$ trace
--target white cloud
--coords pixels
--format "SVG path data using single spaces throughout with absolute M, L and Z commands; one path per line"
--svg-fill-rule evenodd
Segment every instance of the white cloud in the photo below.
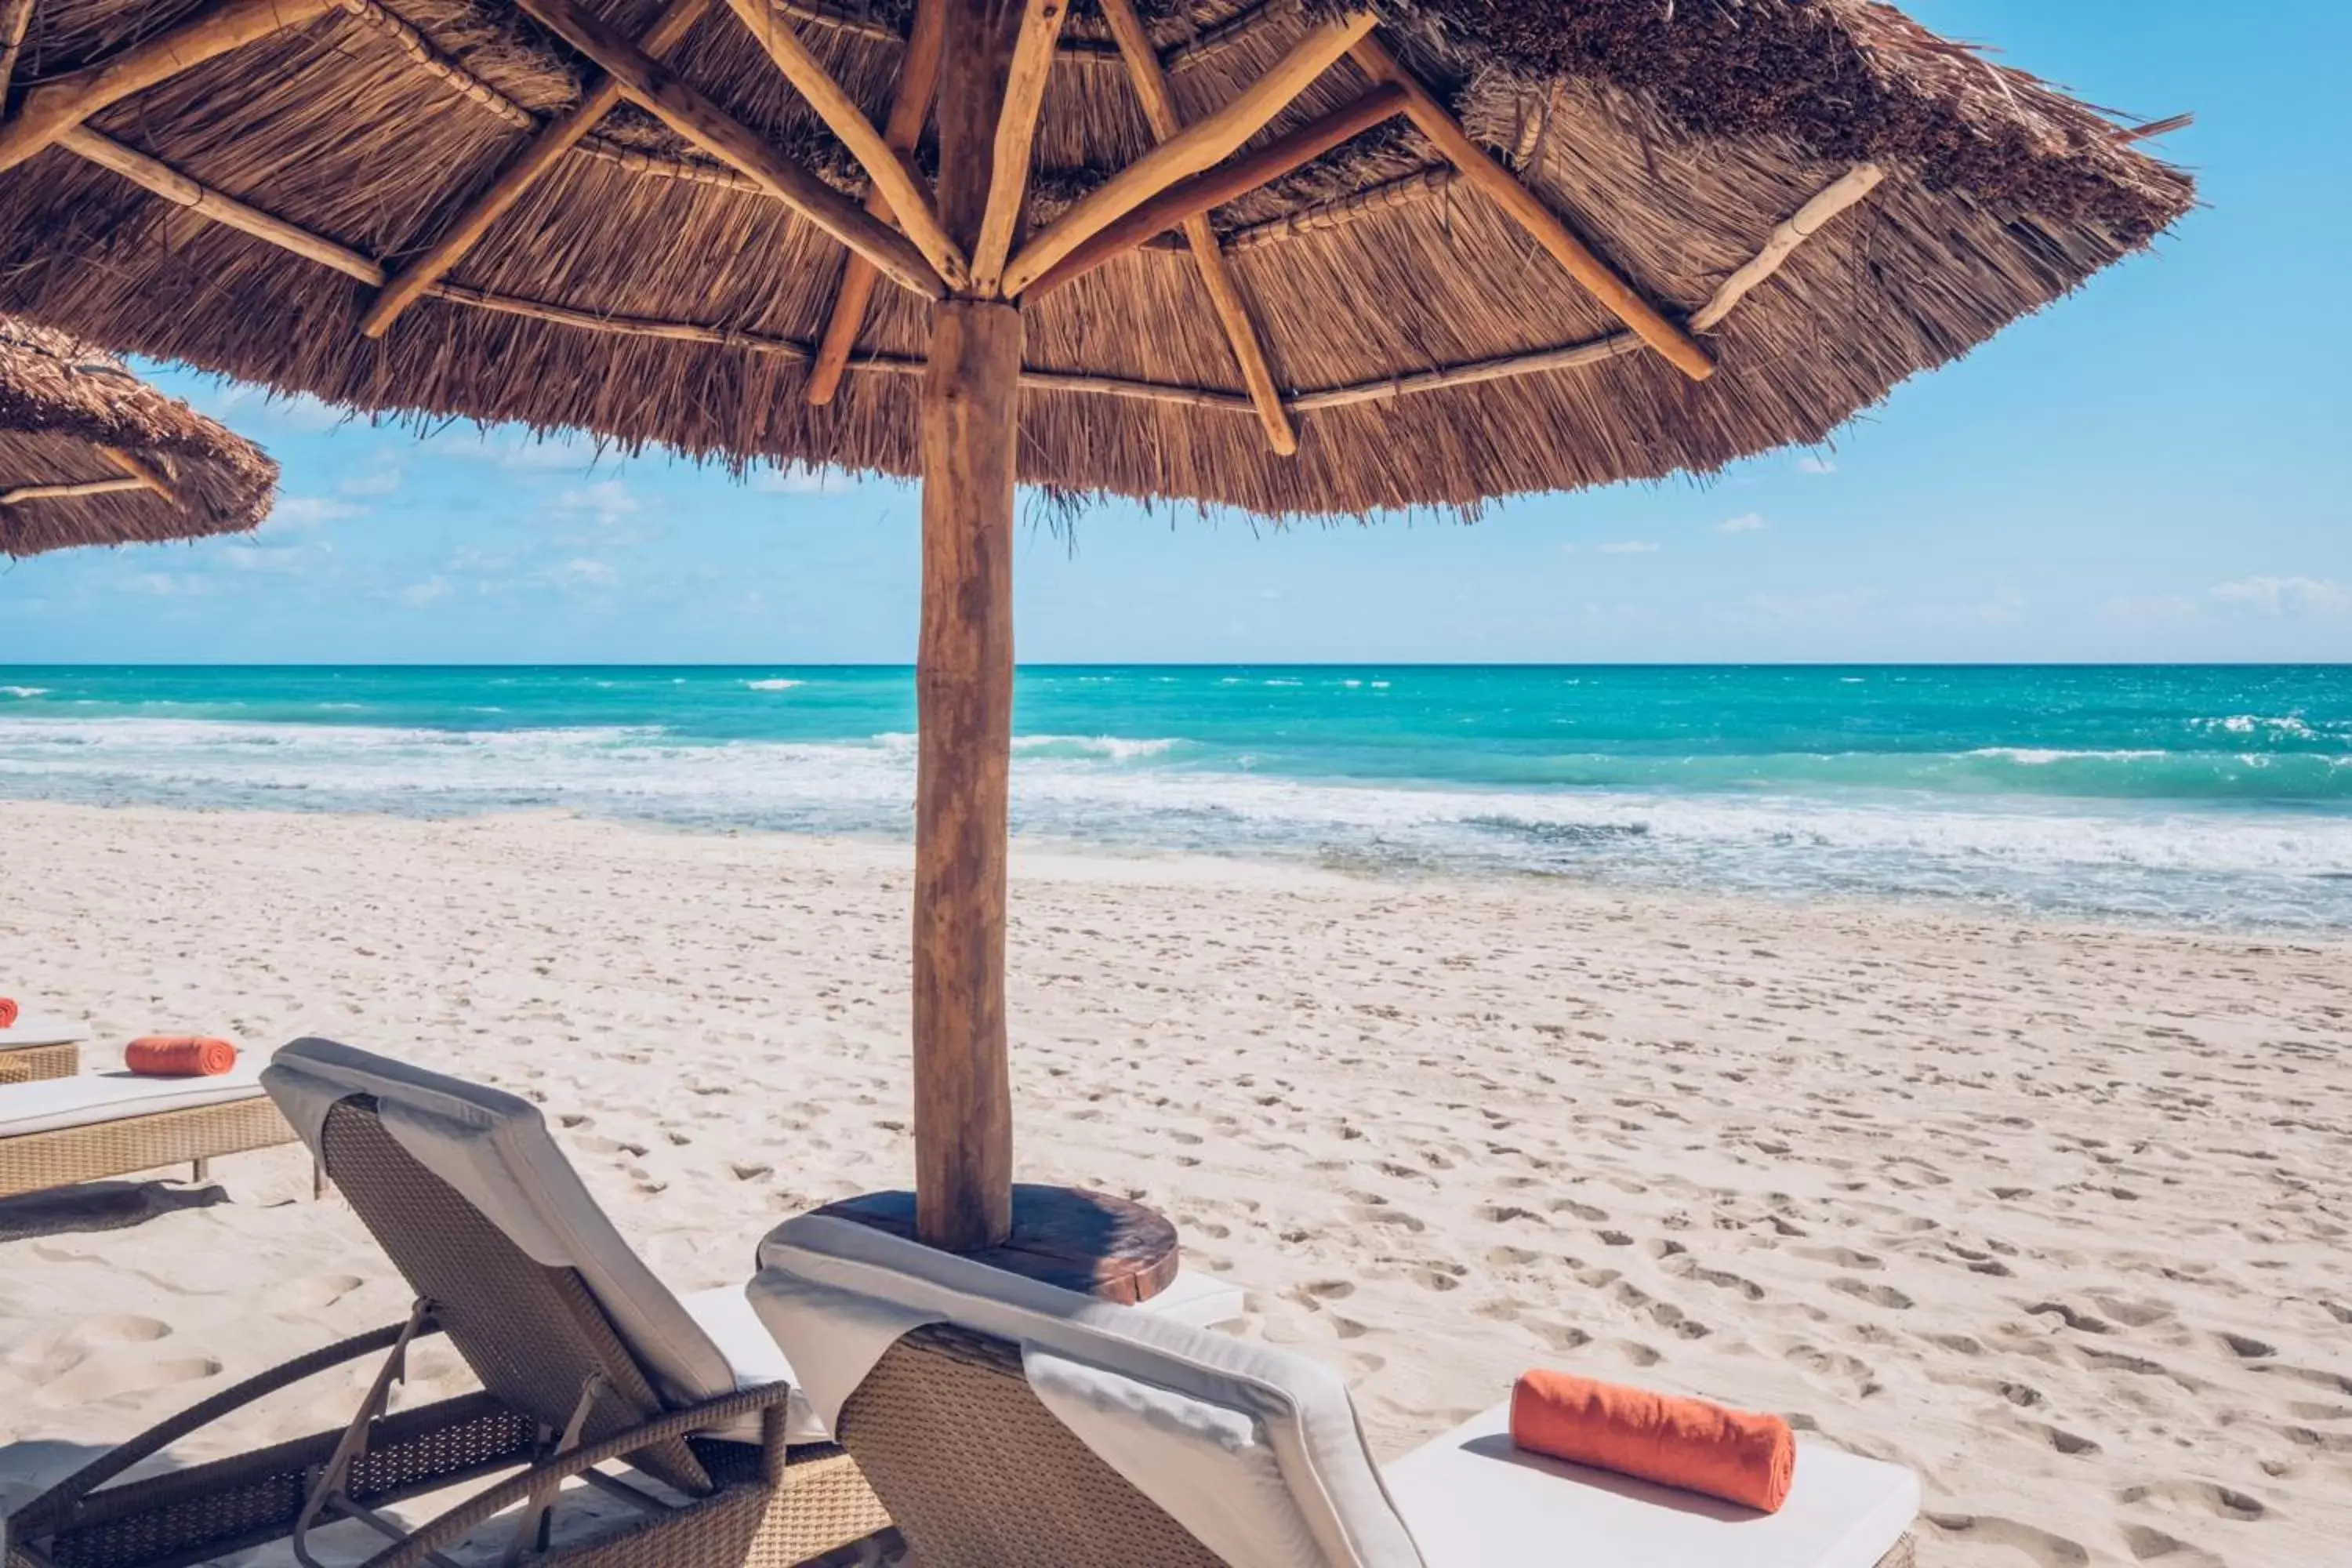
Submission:
M 2026 605 L 2026 600 L 2013 590 L 2003 590 L 1994 599 L 1974 605 L 1970 612 L 1976 619 L 1988 623 L 2001 624 L 2017 621 Z
M 1795 467 L 1800 473 L 1816 476 L 1824 476 L 1837 472 L 1835 462 L 1824 456 L 1807 454 L 1799 457 L 1796 460 Z
M 397 596 L 401 603 L 410 607 L 423 607 L 445 597 L 451 592 L 451 584 L 446 576 L 436 574 L 430 578 L 406 586 L 399 591 Z
M 2175 624 L 2199 618 L 2203 613 L 2199 604 L 2184 595 L 2117 597 L 2108 600 L 2100 611 L 2104 619 L 2128 624 L 2152 623 Z
M 1605 554 L 1643 554 L 1658 552 L 1662 547 L 1657 542 L 1643 540 L 1627 540 L 1601 543 L 1596 547 L 1599 552 Z
M 159 597 L 205 596 L 215 592 L 215 584 L 200 575 L 163 572 L 146 572 L 131 577 L 127 585 L 131 591 Z
M 402 488 L 405 474 L 398 462 L 380 461 L 371 468 L 345 478 L 337 483 L 336 489 L 342 496 L 383 497 L 394 494 Z
M 322 496 L 289 496 L 279 498 L 268 521 L 272 526 L 291 530 L 302 530 L 319 527 L 327 523 L 363 515 L 366 509 L 345 500 Z
M 1732 517 L 1716 525 L 1714 531 L 1727 535 L 1765 531 L 1769 525 L 1760 513 L 1748 512 Z
M 609 588 L 618 584 L 619 573 L 604 561 L 584 557 L 569 560 L 553 569 L 549 577 L 560 585 L 585 589 Z
M 2329 618 L 2352 616 L 2352 589 L 2332 580 L 2303 576 L 2255 575 L 2215 585 L 2210 594 L 2221 602 L 2266 616 Z
M 1748 595 L 1736 609 L 1739 618 L 1760 618 L 1777 621 L 1803 620 L 1849 614 L 1863 608 L 1879 598 L 1880 590 L 1874 586 L 1799 595 L 1763 593 Z
M 469 443 L 457 440 L 436 444 L 436 450 L 457 457 L 481 458 L 510 470 L 545 472 L 586 472 L 608 454 L 609 447 L 586 436 L 566 431 L 542 437 L 519 433 L 483 433 L 479 440 Z
M 290 542 L 259 539 L 247 542 L 227 542 L 214 546 L 207 554 L 234 572 L 289 574 L 301 573 L 323 566 L 332 552 L 332 547 L 322 542 Z

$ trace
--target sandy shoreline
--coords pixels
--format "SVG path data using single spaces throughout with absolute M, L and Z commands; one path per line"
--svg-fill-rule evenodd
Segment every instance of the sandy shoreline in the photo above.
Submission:
M 1494 1398 L 1525 1365 L 1564 1364 L 1781 1411 L 1849 1447 L 1922 1471 L 1926 1563 L 2326 1564 L 2352 1539 L 2351 942 L 2101 930 L 1898 908 L 1794 907 L 1525 883 L 1375 882 L 1276 867 L 1017 855 L 1012 931 L 1015 1090 L 1023 1174 L 1136 1194 L 1175 1217 L 1192 1258 L 1251 1288 L 1248 1331 L 1342 1367 L 1381 1450 L 1398 1454 Z M 907 1177 L 903 852 L 762 835 L 700 836 L 545 816 L 446 821 L 0 804 L 0 988 L 42 1012 L 89 1016 L 102 1042 L 163 1026 L 224 1031 L 258 1049 L 318 1032 L 532 1093 L 622 1228 L 680 1289 L 740 1279 L 761 1232 L 800 1207 Z M 303 1161 L 278 1151 L 219 1163 L 223 1204 L 126 1193 L 119 1229 L 0 1205 L 0 1507 L 102 1446 L 283 1355 L 399 1317 L 406 1305 L 386 1266 L 338 1204 L 310 1204 Z M 229 1436 L 252 1440 L 340 1424 L 354 1392 L 327 1385 Z M 418 1397 L 453 1371 L 428 1354 Z

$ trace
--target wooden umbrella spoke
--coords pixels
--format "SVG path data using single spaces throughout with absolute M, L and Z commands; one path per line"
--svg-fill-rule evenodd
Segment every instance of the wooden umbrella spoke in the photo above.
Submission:
M 1363 132 L 1404 110 L 1407 95 L 1391 84 L 1375 88 L 1371 92 L 1240 158 L 1177 184 L 1097 233 L 1029 287 L 1028 297 L 1036 298 L 1139 247 L 1171 227 L 1190 226 L 1211 211 L 1292 172 Z
M 1009 265 L 1003 281 L 1004 293 L 1014 297 L 1095 233 L 1172 184 L 1222 162 L 1269 122 L 1352 47 L 1369 35 L 1374 22 L 1369 15 L 1356 14 L 1342 19 L 1312 26 L 1285 57 L 1221 109 L 1165 141 L 1077 203 L 1028 243 Z
M 914 23 L 908 38 L 900 78 L 884 130 L 884 139 L 895 153 L 911 153 L 918 142 L 936 89 L 945 28 L 945 0 L 919 0 Z M 835 397 L 866 319 L 877 277 L 874 268 L 863 258 L 853 254 L 847 260 L 809 379 L 805 400 L 812 405 L 827 405 Z M 890 216 L 889 203 L 878 184 L 869 188 L 866 210 L 878 217 Z
M 131 480 L 152 491 L 173 505 L 179 505 L 179 497 L 175 488 L 156 468 L 136 456 L 115 447 L 100 446 L 98 450 Z
M 0 492 L 0 506 L 11 506 L 34 500 L 89 497 L 149 489 L 144 480 L 133 478 L 112 479 L 26 485 Z
M 544 125 L 499 173 L 490 186 L 467 205 L 429 248 L 402 268 L 388 282 L 362 320 L 361 330 L 369 338 L 380 338 L 413 302 L 454 268 L 499 218 L 623 101 L 624 90 L 608 75 L 585 87 L 580 102 L 565 115 Z M 708 11 L 713 0 L 672 0 L 635 45 L 649 58 L 659 60 L 677 46 Z
M 603 20 L 570 0 L 518 0 L 519 5 L 619 83 L 625 95 L 704 151 L 731 165 L 833 237 L 868 258 L 884 274 L 910 290 L 934 300 L 946 296 L 940 276 L 921 250 L 777 150 L 664 66 L 650 58 Z
M 217 0 L 184 23 L 128 47 L 112 58 L 29 89 L 16 113 L 0 127 L 0 172 L 10 170 L 56 142 L 64 133 L 110 105 L 253 41 L 309 22 L 336 7 L 340 0 Z
M 907 163 L 766 0 L 728 0 L 730 7 L 781 71 L 852 153 L 887 199 L 900 227 L 950 289 L 963 290 L 971 281 L 968 260 L 943 226 L 930 197 Z
M 0 107 L 5 107 L 8 91 L 35 7 L 36 0 L 0 0 Z
M 1036 121 L 1054 62 L 1056 44 L 1067 9 L 1067 0 L 1027 0 L 1008 71 L 1005 92 L 992 145 L 992 181 L 973 261 L 973 286 L 982 295 L 994 296 L 999 289 L 1025 202 Z
M 1271 447 L 1279 456 L 1293 456 L 1297 450 L 1297 433 L 1276 384 L 1263 342 L 1216 238 L 1203 215 L 1183 222 L 1184 235 L 1198 273 L 1235 359 Z M 1099 0 L 1154 135 L 1163 144 L 1183 130 L 1160 58 L 1129 0 Z
M 1597 300 L 1692 380 L 1705 380 L 1716 368 L 1703 348 L 1672 322 L 1581 241 L 1532 191 L 1469 136 L 1447 107 L 1375 37 L 1367 35 L 1355 43 L 1352 52 L 1359 65 L 1376 79 L 1402 86 L 1410 97 L 1406 111 L 1412 121 L 1467 178 L 1538 242 Z

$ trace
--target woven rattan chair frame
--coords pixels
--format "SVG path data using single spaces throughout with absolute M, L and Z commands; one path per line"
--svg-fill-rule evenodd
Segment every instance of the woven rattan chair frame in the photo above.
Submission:
M 637 1488 L 625 1489 L 655 1509 L 583 1541 L 567 1542 L 530 1559 L 549 1568 L 788 1568 L 882 1531 L 891 1523 L 849 1456 L 833 1445 L 785 1446 L 788 1384 L 772 1384 L 667 1411 L 575 1272 L 537 1265 L 388 1136 L 364 1096 L 331 1108 L 321 1141 L 328 1171 L 429 1306 L 430 1315 L 314 1352 L 215 1395 L 116 1449 L 19 1510 L 8 1521 L 6 1568 L 180 1568 L 292 1535 L 308 1521 L 318 1479 L 348 1435 L 339 1430 L 127 1484 L 105 1484 L 175 1441 L 279 1388 L 375 1352 L 394 1352 L 413 1334 L 445 1332 L 486 1386 L 485 1392 L 370 1420 L 336 1496 L 345 1517 L 506 1470 L 514 1471 L 383 1549 L 366 1568 L 416 1568 L 509 1509 L 536 1510 L 565 1481 L 613 1462 L 631 1463 L 688 1496 L 683 1505 L 665 1507 Z M 562 1429 L 593 1387 L 575 1446 L 551 1451 L 551 1428 Z M 755 1445 L 698 1435 L 754 1417 L 761 1436 Z M 425 1279 L 446 1293 L 426 1295 Z
M 1017 1345 L 961 1328 L 932 1324 L 911 1331 L 894 1344 L 844 1405 L 837 1432 L 924 1568 L 961 1568 L 966 1564 L 1019 1564 L 1022 1568 L 1219 1568 L 1222 1560 L 1098 1458 L 1035 1398 L 1025 1379 Z M 1907 1534 L 1876 1563 L 1876 1568 L 1914 1568 L 1915 1540 Z M 1594 1568 L 1610 1568 L 1605 1542 L 1586 1542 Z
M 0 1048 L 0 1085 L 75 1077 L 80 1068 L 79 1046 L 69 1042 Z
M 292 1142 L 296 1133 L 267 1096 L 121 1119 L 79 1127 L 0 1138 L 0 1197 L 61 1187 Z

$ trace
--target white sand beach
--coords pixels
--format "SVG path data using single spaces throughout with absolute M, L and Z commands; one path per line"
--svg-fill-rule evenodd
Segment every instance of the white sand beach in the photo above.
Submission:
M 1246 1332 L 1343 1369 L 1381 1452 L 1397 1455 L 1497 1397 L 1526 1366 L 1559 1364 L 1764 1408 L 1924 1477 L 1921 1562 L 1955 1568 L 2139 1563 L 2316 1568 L 2352 1555 L 2352 943 L 2086 929 L 1899 907 L 1786 907 L 1531 882 L 1375 881 L 1240 863 L 1016 855 L 1011 961 L 1020 1172 L 1143 1197 L 1178 1221 L 1190 1258 L 1249 1288 Z M 0 988 L 38 1012 L 89 1016 L 98 1053 L 151 1028 L 220 1031 L 258 1052 L 309 1032 L 414 1058 L 531 1095 L 625 1233 L 681 1289 L 740 1280 L 765 1228 L 814 1203 L 908 1180 L 905 852 L 875 845 L 672 833 L 551 816 L 439 821 L 0 805 Z M 286 1149 L 219 1161 L 217 1202 L 138 1184 L 0 1205 L 0 1508 L 173 1410 L 289 1354 L 403 1316 L 402 1286 L 338 1201 L 310 1201 L 304 1157 Z M 196 1454 L 341 1424 L 364 1374 L 353 1370 L 191 1447 Z M 417 1358 L 419 1398 L 463 1376 L 438 1346 Z

